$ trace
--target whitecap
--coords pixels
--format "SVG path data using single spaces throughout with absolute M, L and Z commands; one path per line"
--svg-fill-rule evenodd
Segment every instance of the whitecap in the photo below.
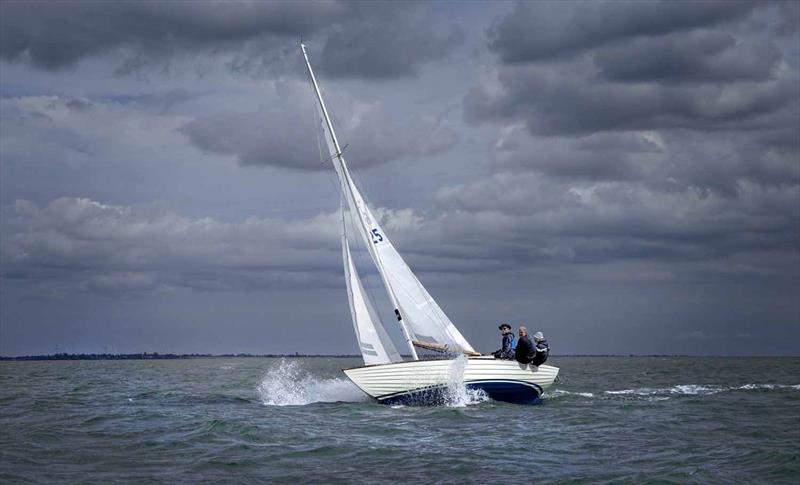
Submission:
M 604 394 L 617 395 L 636 394 L 638 390 L 630 389 L 623 389 L 625 390 L 611 391 L 604 391 Z

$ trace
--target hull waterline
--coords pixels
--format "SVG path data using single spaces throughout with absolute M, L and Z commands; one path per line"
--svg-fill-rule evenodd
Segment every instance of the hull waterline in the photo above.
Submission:
M 559 372 L 559 368 L 546 365 L 537 366 L 524 365 L 514 361 L 495 359 L 491 357 L 483 356 L 464 359 L 407 361 L 403 362 L 344 369 L 344 374 L 365 393 L 384 404 L 435 404 L 443 402 L 450 386 L 454 384 L 463 385 L 469 389 L 481 389 L 491 398 L 500 401 L 523 404 L 532 404 L 537 402 L 544 391 L 551 386 Z

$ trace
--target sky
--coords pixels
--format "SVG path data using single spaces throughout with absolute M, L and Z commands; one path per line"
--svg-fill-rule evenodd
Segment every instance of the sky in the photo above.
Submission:
M 800 3 L 788 1 L 399 2 L 25 1 L 0 2 L 0 356 L 59 352 L 357 353 L 343 279 L 338 216 L 339 195 L 332 166 L 321 153 L 315 102 L 298 45 L 302 35 L 355 178 L 398 249 L 439 304 L 476 349 L 487 353 L 499 347 L 499 322 L 543 331 L 556 354 L 800 355 Z M 399 348 L 405 348 L 379 280 L 360 253 L 365 283 Z

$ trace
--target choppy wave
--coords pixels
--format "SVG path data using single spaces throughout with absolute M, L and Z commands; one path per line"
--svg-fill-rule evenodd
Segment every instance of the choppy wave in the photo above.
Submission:
M 563 379 L 545 392 L 543 407 L 488 403 L 473 405 L 418 409 L 359 403 L 325 404 L 318 401 L 361 401 L 367 399 L 339 370 L 356 364 L 356 359 L 272 359 L 232 358 L 228 360 L 97 362 L 0 362 L 0 373 L 7 376 L 0 387 L 0 428 L 14 431 L 0 434 L 0 481 L 6 483 L 101 482 L 281 482 L 358 483 L 380 468 L 382 481 L 451 483 L 497 481 L 497 470 L 509 466 L 509 449 L 517 456 L 534 447 L 540 481 L 557 483 L 570 481 L 635 483 L 647 480 L 674 483 L 796 483 L 800 472 L 797 449 L 797 412 L 800 401 L 800 358 L 760 358 L 741 363 L 738 359 L 704 358 L 699 366 L 695 358 L 559 358 Z M 464 402 L 453 398 L 449 405 L 459 406 Z M 233 363 L 233 370 L 219 369 Z
M 320 402 L 358 402 L 367 400 L 367 396 L 349 380 L 337 378 L 331 379 L 322 379 L 306 372 L 297 362 L 282 359 L 270 368 L 257 387 L 257 391 L 262 403 L 266 405 L 282 406 L 305 405 Z

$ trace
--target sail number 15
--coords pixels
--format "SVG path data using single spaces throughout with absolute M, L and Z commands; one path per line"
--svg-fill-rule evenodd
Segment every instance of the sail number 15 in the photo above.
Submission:
M 379 232 L 378 229 L 372 229 L 371 233 L 372 233 L 373 238 L 373 242 L 376 244 L 384 240 L 382 236 Z

